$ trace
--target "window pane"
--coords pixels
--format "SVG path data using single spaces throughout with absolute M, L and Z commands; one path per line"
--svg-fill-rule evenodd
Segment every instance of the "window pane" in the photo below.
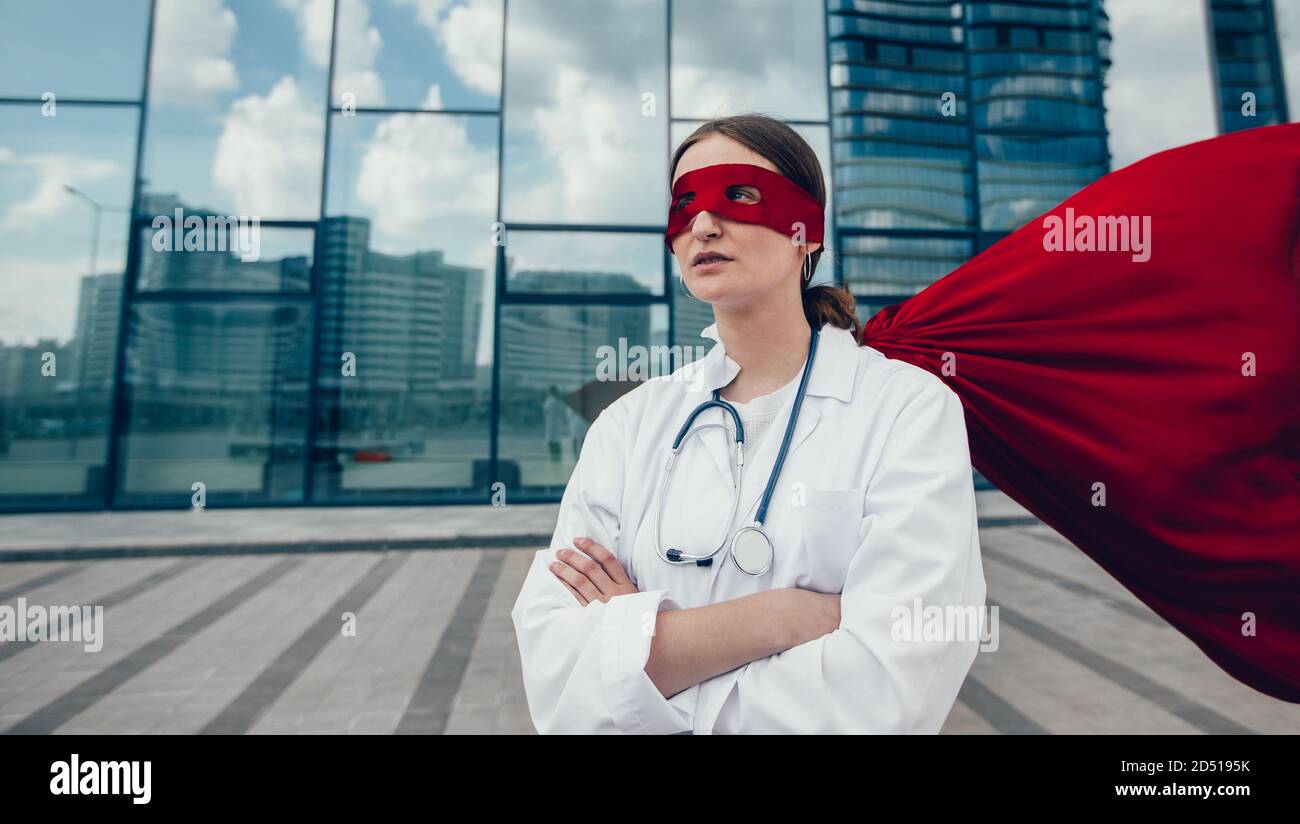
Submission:
M 56 94 L 56 101 L 66 98 L 101 99 L 140 99 L 150 0 L 121 0 L 109 4 L 98 0 L 0 0 L 0 20 L 4 24 L 3 46 L 0 50 L 0 97 L 39 97 L 47 91 Z
M 329 58 L 330 3 L 299 0 L 271 3 L 243 0 L 158 0 L 153 41 L 144 179 L 147 195 L 160 195 L 179 203 L 188 211 L 273 219 L 318 219 L 320 206 L 320 175 L 323 151 L 325 87 Z
M 356 265 L 325 263 L 326 284 L 321 307 L 322 327 L 320 373 L 317 392 L 316 498 L 336 500 L 391 498 L 447 493 L 459 495 L 485 494 L 489 480 L 491 379 L 489 337 L 484 333 L 480 271 L 442 264 L 434 254 L 401 257 L 362 252 Z M 327 228 L 331 249 L 347 246 L 332 235 L 348 230 L 345 224 L 336 224 Z
M 789 120 L 827 120 L 825 69 L 825 28 L 823 0 L 717 0 L 709 3 L 676 2 L 672 4 L 672 104 L 674 117 L 704 119 L 756 110 Z M 719 21 L 725 21 L 725 41 L 720 40 Z
M 321 320 L 315 496 L 320 499 L 403 497 L 438 491 L 483 495 L 488 484 L 491 337 L 487 269 L 448 262 L 440 249 L 393 255 L 377 250 L 369 240 L 371 221 L 360 217 L 338 217 L 325 222 L 321 268 Z
M 496 118 L 425 114 L 336 116 L 330 161 L 329 210 L 321 246 L 321 345 L 319 366 L 316 495 L 320 499 L 397 498 L 440 493 L 483 496 L 489 485 L 492 288 L 496 248 L 493 229 L 496 207 Z
M 40 105 L 0 105 L 0 482 L 0 505 L 33 506 L 45 501 L 64 503 L 99 500 L 102 494 L 108 412 L 115 356 L 137 122 L 136 108 L 58 106 L 54 117 L 42 117 Z
M 126 380 L 130 393 L 127 424 L 123 437 L 123 488 L 129 502 L 190 506 L 196 483 L 203 483 L 207 506 L 257 501 L 301 501 L 308 376 L 311 340 L 310 307 L 306 301 L 271 304 L 250 302 L 144 302 L 133 307 Z
M 656 360 L 652 375 L 663 374 L 658 358 L 666 355 L 667 310 L 665 306 L 577 306 L 532 305 L 502 307 L 499 442 L 500 465 L 498 476 L 510 490 L 520 487 L 531 492 L 561 492 L 571 472 L 587 429 L 600 411 L 635 386 L 641 369 Z M 641 351 L 641 368 L 631 365 L 638 352 L 631 347 L 653 347 Z
M 618 3 L 591 3 L 572 0 L 519 0 L 509 3 L 503 207 L 506 222 L 621 224 L 663 224 L 668 197 L 666 178 L 665 33 L 666 13 L 664 0 L 624 0 Z
M 502 0 L 460 0 L 418 4 L 405 0 L 340 0 L 333 105 L 361 108 L 496 109 L 499 105 Z
M 202 229 L 187 229 L 175 220 L 141 228 L 141 266 L 138 284 L 139 291 L 167 290 L 248 291 L 304 291 L 309 289 L 314 238 L 311 230 L 260 227 L 253 224 L 231 229 L 227 224 L 205 221 Z M 197 248 L 191 250 L 185 245 L 192 240 Z M 163 209 L 158 216 L 167 216 Z
M 365 217 L 369 223 L 368 247 L 391 254 L 408 254 L 419 251 L 437 252 L 452 262 L 488 270 L 495 264 L 494 228 L 497 187 L 497 117 L 399 113 L 390 115 L 368 114 L 353 116 L 335 115 L 331 144 L 328 215 L 342 217 Z
M 507 291 L 519 293 L 625 293 L 662 294 L 664 242 L 661 234 L 631 234 L 552 232 L 535 232 L 516 230 L 508 233 L 506 251 Z

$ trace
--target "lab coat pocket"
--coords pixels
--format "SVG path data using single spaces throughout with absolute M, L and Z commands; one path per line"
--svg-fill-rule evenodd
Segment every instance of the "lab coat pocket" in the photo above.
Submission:
M 808 489 L 800 512 L 805 568 L 799 576 L 799 586 L 821 592 L 834 593 L 842 592 L 849 564 L 859 548 L 860 540 L 859 535 L 864 516 L 865 487 L 839 488 Z

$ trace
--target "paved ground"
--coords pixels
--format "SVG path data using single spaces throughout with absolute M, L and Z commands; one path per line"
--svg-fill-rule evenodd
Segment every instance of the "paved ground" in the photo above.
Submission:
M 533 549 L 548 534 L 554 506 L 508 507 L 305 509 L 0 516 L 0 604 L 97 604 L 105 607 L 105 642 L 97 653 L 69 643 L 0 644 L 0 732 L 227 733 L 531 733 L 509 613 Z M 1233 680 L 1079 552 L 997 493 L 981 493 L 982 543 L 991 603 L 999 605 L 1000 648 L 978 657 L 944 733 L 1300 732 L 1300 707 L 1268 698 Z M 356 635 L 341 632 L 344 612 L 356 614 Z

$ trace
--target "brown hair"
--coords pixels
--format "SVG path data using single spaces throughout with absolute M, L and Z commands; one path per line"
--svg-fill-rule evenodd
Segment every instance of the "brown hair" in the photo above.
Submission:
M 721 134 L 738 142 L 770 161 L 781 174 L 808 192 L 824 209 L 827 197 L 821 164 L 814 151 L 804 139 L 787 124 L 773 117 L 757 113 L 747 113 L 711 120 L 702 124 L 679 145 L 674 153 L 669 171 L 670 186 L 681 157 L 690 146 L 711 134 Z M 803 307 L 806 318 L 817 329 L 827 322 L 839 328 L 849 329 L 856 337 L 859 330 L 855 299 L 849 291 L 832 285 L 809 286 L 809 281 L 801 281 Z M 823 246 L 810 254 L 813 273 L 825 246 L 823 241 Z

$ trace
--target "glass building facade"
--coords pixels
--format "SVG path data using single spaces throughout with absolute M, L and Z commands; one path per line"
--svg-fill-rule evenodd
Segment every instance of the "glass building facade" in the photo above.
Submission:
M 1099 0 L 956 2 L 929 0 L 447 0 L 153 0 L 0 2 L 6 48 L 0 51 L 0 510 L 374 503 L 557 501 L 591 419 L 644 374 L 601 374 L 602 359 L 648 350 L 653 375 L 704 354 L 711 309 L 686 295 L 662 240 L 668 162 L 676 144 L 707 118 L 753 109 L 777 115 L 802 134 L 820 156 L 829 185 L 829 242 L 815 279 L 845 283 L 859 297 L 863 317 L 924 287 L 1109 169 L 1102 93 L 1108 58 L 1109 25 Z M 720 20 L 736 48 L 718 48 Z
M 930 2 L 926 0 L 833 0 L 828 4 L 838 226 L 843 280 L 858 296 L 863 319 L 885 305 L 916 293 L 966 260 L 1109 170 L 1102 90 L 1109 43 L 1108 21 L 1099 0 L 1043 2 Z
M 1213 73 L 1217 95 L 1216 104 L 1219 132 L 1227 132 L 1288 122 L 1288 105 L 1273 0 L 1205 0 Z M 1293 4 L 1296 0 L 1281 0 Z

